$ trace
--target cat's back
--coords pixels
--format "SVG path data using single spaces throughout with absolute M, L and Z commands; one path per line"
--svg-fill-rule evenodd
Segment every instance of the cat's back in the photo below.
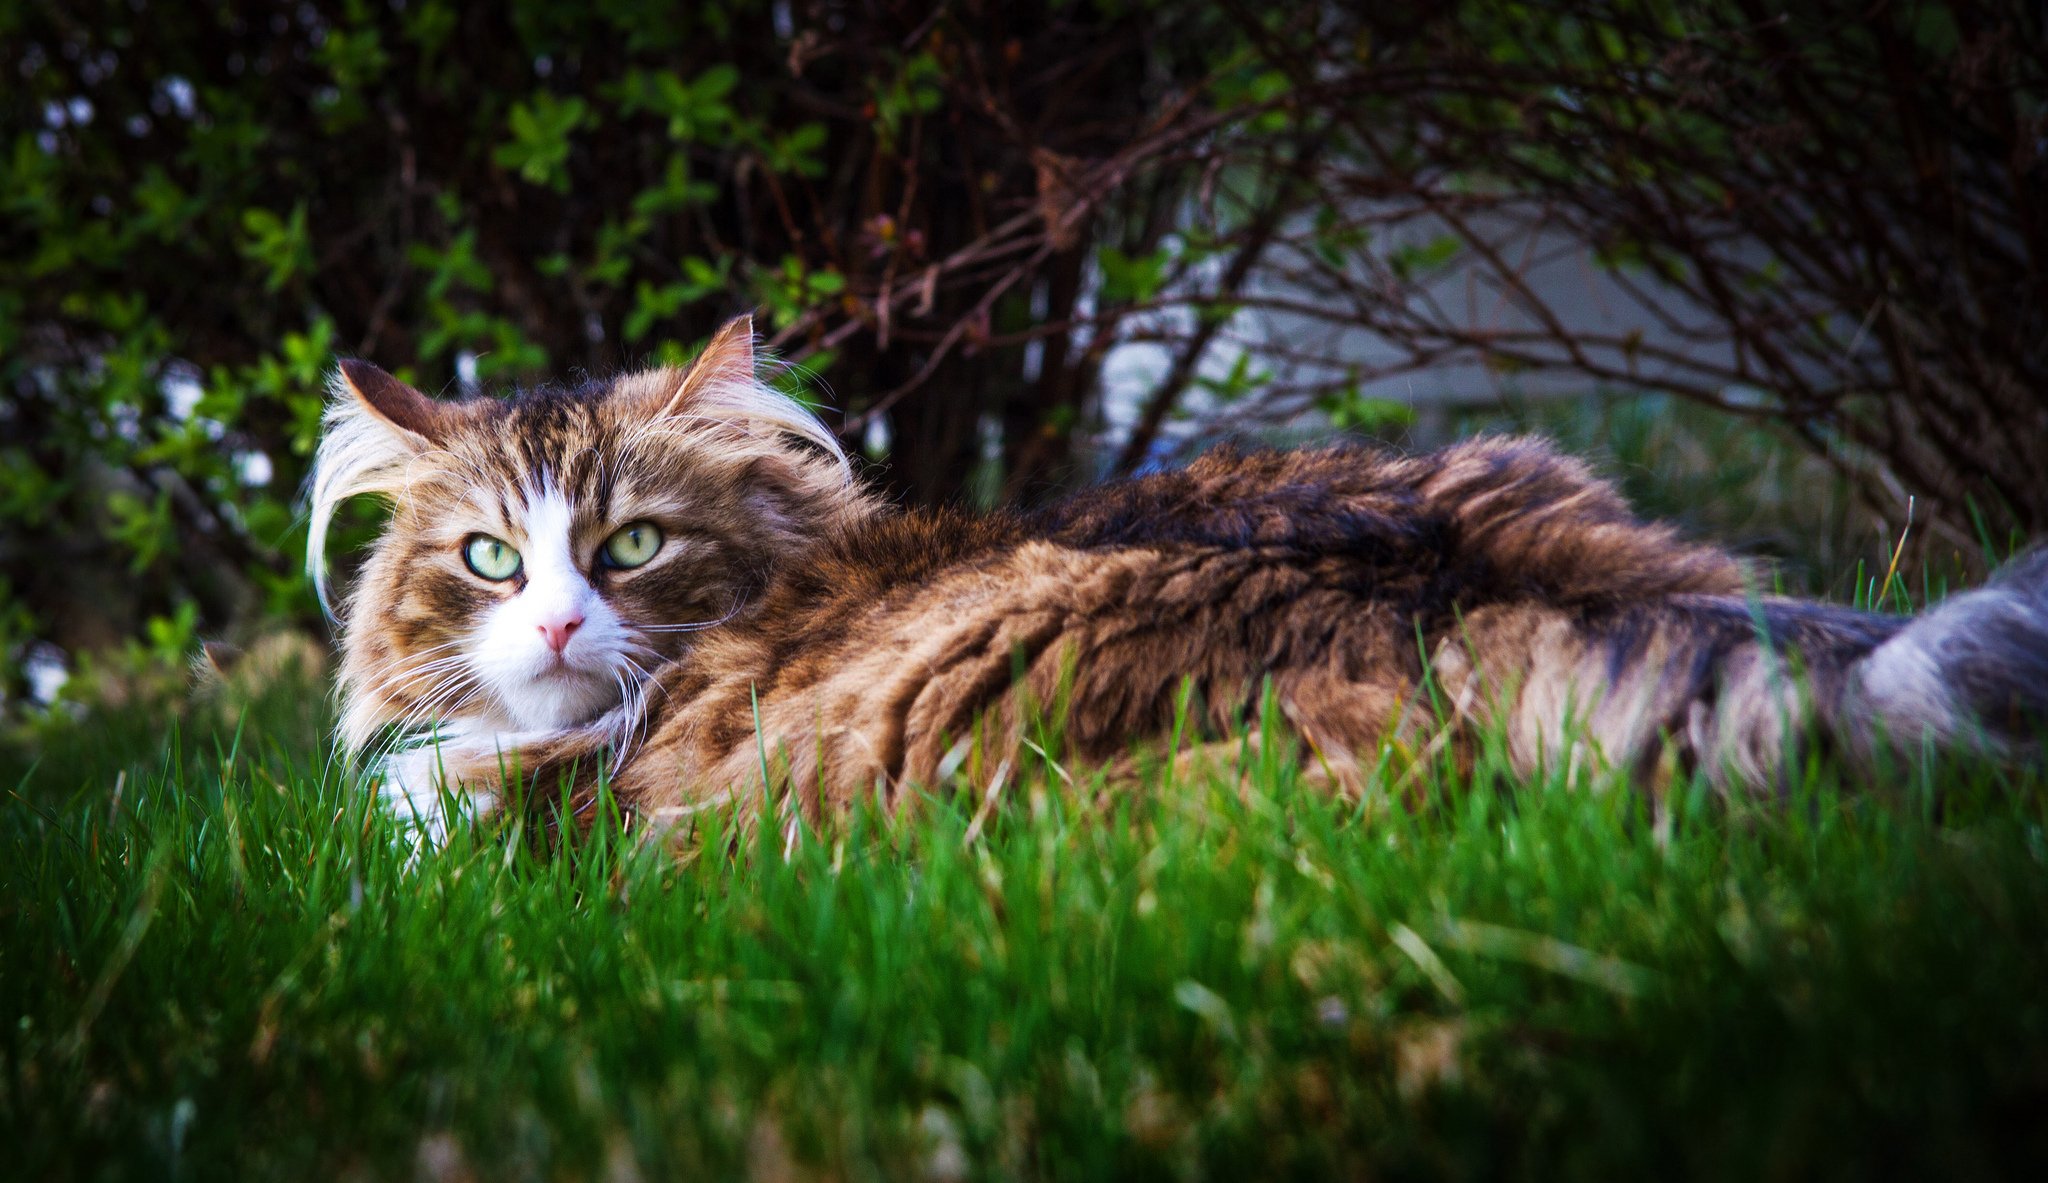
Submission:
M 1723 593 L 1741 590 L 1746 570 L 1722 550 L 1681 541 L 1668 525 L 1641 522 L 1609 483 L 1540 437 L 1486 436 L 1416 455 L 1365 442 L 1293 450 L 1216 448 L 1183 468 L 1096 487 L 1026 516 L 1026 530 L 1046 540 L 1090 550 L 1136 547 L 1258 552 L 1277 562 L 1330 556 L 1373 578 L 1385 598 L 1411 594 L 1463 602 L 1529 597 L 1569 603 L 1680 593 Z
M 1342 704 L 1332 718 L 1378 727 L 1413 690 L 1424 649 L 1476 607 L 1506 604 L 1600 612 L 1656 595 L 1738 591 L 1744 570 L 1723 552 L 1678 541 L 1668 528 L 1639 522 L 1609 486 L 1541 440 L 1496 437 L 1413 457 L 1359 444 L 1298 451 L 1217 449 L 1184 468 L 1104 485 L 1032 511 L 981 516 L 946 510 L 883 514 L 820 550 L 735 654 L 733 678 L 735 754 L 751 738 L 754 694 L 769 735 L 834 737 L 819 753 L 897 782 L 925 782 L 978 717 L 1016 710 L 1016 689 L 1037 703 L 1065 703 L 1069 740 L 1086 756 L 1112 757 L 1133 739 L 1169 727 L 1184 686 L 1192 685 L 1218 725 L 1243 715 L 1270 681 L 1290 703 Z

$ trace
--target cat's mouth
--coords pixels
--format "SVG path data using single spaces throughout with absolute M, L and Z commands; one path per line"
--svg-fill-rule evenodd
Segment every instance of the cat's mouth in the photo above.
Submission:
M 587 692 L 610 683 L 611 678 L 607 670 L 590 668 L 580 663 L 558 658 L 531 676 L 531 685 L 553 692 Z
M 610 667 L 603 655 L 588 651 L 580 652 L 544 652 L 536 656 L 529 667 L 534 681 L 579 682 L 602 678 L 608 675 Z
M 575 662 L 557 659 L 526 673 L 523 678 L 510 684 L 501 698 L 509 712 L 522 727 L 545 730 L 576 725 L 595 717 L 618 703 L 623 693 L 613 677 L 603 671 L 595 671 Z

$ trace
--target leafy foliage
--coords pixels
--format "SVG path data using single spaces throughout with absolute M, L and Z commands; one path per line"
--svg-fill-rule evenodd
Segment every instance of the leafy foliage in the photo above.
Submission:
M 313 624 L 294 509 L 335 355 L 366 355 L 429 390 L 484 387 L 683 358 L 726 316 L 753 309 L 838 427 L 882 463 L 874 475 L 905 500 L 1017 500 L 1062 483 L 1153 463 L 1219 431 L 1314 421 L 1346 430 L 1427 436 L 1438 396 L 1464 402 L 1530 389 L 1660 391 L 1776 423 L 1851 482 L 1894 536 L 1913 497 L 1915 536 L 1967 554 L 2048 529 L 2044 263 L 2044 26 L 2020 0 L 1924 0 L 1882 8 L 1829 0 L 1764 15 L 1745 4 L 1506 3 L 1255 8 L 1190 0 L 921 8 L 831 0 L 662 5 L 430 0 L 195 6 L 97 2 L 0 8 L 0 695 L 19 703 L 27 658 L 109 652 L 188 606 L 214 635 L 271 615 Z M 1601 276 L 1594 291 L 1541 281 L 1560 270 Z
M 49 639 L 74 654 L 103 649 L 190 604 L 213 632 L 267 614 L 314 620 L 297 568 L 301 538 L 293 512 L 334 356 L 363 354 L 433 390 L 682 358 L 726 316 L 758 308 L 784 348 L 855 410 L 919 369 L 932 339 L 901 316 L 882 334 L 827 339 L 819 310 L 872 328 L 877 285 L 899 284 L 1035 201 L 1032 150 L 1106 151 L 1178 70 L 1169 51 L 1152 53 L 1167 73 L 1130 72 L 1117 59 L 1155 26 L 1145 5 L 1015 14 L 992 27 L 828 4 L 575 5 L 539 0 L 500 5 L 338 2 L 309 4 L 8 6 L 0 10 L 0 204 L 0 559 L 13 631 L 0 694 L 19 696 L 23 638 Z M 979 383 L 963 369 L 949 399 L 898 401 L 893 414 L 925 426 L 901 433 L 891 476 L 916 496 L 949 496 L 974 456 L 979 419 L 1016 396 L 1015 347 Z M 959 310 L 951 282 L 925 294 L 929 321 Z M 1077 110 L 1093 128 L 1062 133 Z

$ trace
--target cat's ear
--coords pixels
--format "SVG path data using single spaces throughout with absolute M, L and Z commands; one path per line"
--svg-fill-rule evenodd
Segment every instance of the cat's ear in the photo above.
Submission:
M 375 418 L 403 433 L 431 443 L 440 443 L 457 416 L 447 405 L 440 403 L 371 363 L 358 359 L 344 359 L 339 364 L 341 379 L 349 395 Z
M 673 416 L 714 389 L 753 387 L 757 382 L 754 330 L 751 315 L 742 315 L 729 321 L 716 332 L 707 346 L 690 365 L 673 391 L 669 391 L 656 417 Z
M 715 436 L 724 433 L 764 443 L 783 436 L 807 442 L 829 458 L 842 479 L 851 480 L 851 467 L 836 436 L 802 403 L 762 381 L 757 368 L 752 317 L 743 315 L 726 323 L 680 377 L 672 370 L 655 371 L 622 384 L 623 397 L 636 415 L 651 420 L 673 419 L 693 425 L 694 429 Z

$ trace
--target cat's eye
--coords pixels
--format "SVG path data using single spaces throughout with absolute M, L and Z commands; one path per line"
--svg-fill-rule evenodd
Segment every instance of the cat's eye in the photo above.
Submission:
M 641 521 L 628 524 L 611 535 L 604 544 L 601 553 L 605 565 L 621 569 L 635 568 L 643 565 L 653 558 L 662 545 L 663 533 L 653 522 Z
M 485 535 L 478 534 L 470 537 L 465 544 L 463 554 L 467 567 L 480 578 L 496 582 L 510 579 L 520 572 L 522 564 L 519 553 L 501 540 Z

